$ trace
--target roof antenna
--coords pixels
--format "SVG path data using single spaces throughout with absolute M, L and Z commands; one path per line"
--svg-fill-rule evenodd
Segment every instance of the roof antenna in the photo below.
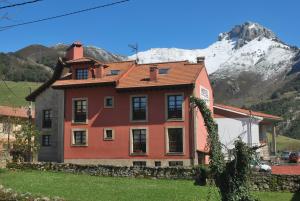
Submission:
M 129 44 L 128 46 L 131 50 L 131 51 L 135 53 L 136 57 L 136 62 L 138 63 L 139 62 L 138 53 L 138 43 L 134 43 L 136 44 Z

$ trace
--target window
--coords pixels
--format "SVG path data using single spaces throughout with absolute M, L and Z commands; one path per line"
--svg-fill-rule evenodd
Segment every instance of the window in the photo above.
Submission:
M 131 120 L 136 121 L 146 121 L 147 119 L 147 97 L 145 96 L 135 96 L 137 97 L 132 97 L 131 101 L 132 109 L 131 116 Z
M 206 103 L 208 107 L 209 105 L 209 90 L 201 86 L 200 89 L 200 99 L 203 99 Z
M 133 161 L 133 166 L 136 167 L 145 167 L 146 165 L 146 161 Z
M 76 69 L 76 79 L 79 80 L 88 79 L 88 69 Z
M 110 75 L 118 75 L 120 72 L 120 70 L 111 70 L 110 73 Z
M 71 144 L 75 145 L 79 145 L 83 146 L 87 145 L 87 137 L 86 130 L 77 130 L 73 131 L 73 143 Z
M 51 146 L 50 137 L 51 139 L 50 135 L 42 135 L 42 146 Z
M 168 74 L 169 68 L 160 68 L 159 70 L 159 74 Z
M 113 108 L 114 106 L 114 101 L 113 97 L 105 97 L 104 100 L 104 107 L 107 108 Z
M 104 140 L 113 140 L 114 138 L 114 130 L 109 128 L 105 128 L 104 131 Z
M 155 167 L 160 167 L 161 165 L 161 161 L 155 161 Z
M 43 118 L 42 127 L 45 128 L 51 128 L 52 124 L 52 111 L 50 110 L 43 110 Z
M 169 166 L 183 166 L 183 161 L 169 161 Z
M 183 128 L 168 128 L 167 131 L 168 145 L 167 149 L 168 153 L 183 153 Z
M 168 95 L 167 98 L 167 118 L 170 119 L 182 119 L 183 115 L 183 95 Z
M 74 103 L 74 115 L 73 119 L 74 123 L 86 123 L 87 121 L 87 100 L 83 99 L 79 99 L 81 100 L 74 100 L 73 105 Z
M 132 153 L 135 154 L 145 154 L 147 153 L 146 136 L 146 129 L 132 129 Z

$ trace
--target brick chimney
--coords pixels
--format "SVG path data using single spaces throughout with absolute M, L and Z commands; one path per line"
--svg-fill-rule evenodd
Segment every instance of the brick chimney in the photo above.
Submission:
M 198 64 L 199 63 L 204 63 L 205 59 L 205 57 L 203 56 L 198 57 L 196 59 Z
M 154 66 L 150 67 L 150 81 L 157 81 L 158 77 L 158 71 L 159 71 L 157 66 Z
M 83 47 L 81 43 L 79 42 L 75 42 L 69 47 L 68 48 L 66 54 L 66 58 L 69 60 L 73 60 L 78 59 L 83 57 Z
M 95 77 L 98 78 L 103 78 L 105 75 L 105 67 L 107 66 L 99 64 L 95 66 Z

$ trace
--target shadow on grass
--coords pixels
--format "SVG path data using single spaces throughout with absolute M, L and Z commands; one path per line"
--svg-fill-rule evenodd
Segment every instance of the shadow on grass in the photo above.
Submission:
M 295 192 L 291 200 L 292 201 L 300 201 L 300 192 L 298 191 L 299 192 Z

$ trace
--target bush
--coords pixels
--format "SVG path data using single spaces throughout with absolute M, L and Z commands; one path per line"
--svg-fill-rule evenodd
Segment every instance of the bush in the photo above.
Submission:
M 207 181 L 210 177 L 210 170 L 208 165 L 200 165 L 196 167 L 196 175 L 195 184 L 198 185 L 205 186 L 207 183 Z

